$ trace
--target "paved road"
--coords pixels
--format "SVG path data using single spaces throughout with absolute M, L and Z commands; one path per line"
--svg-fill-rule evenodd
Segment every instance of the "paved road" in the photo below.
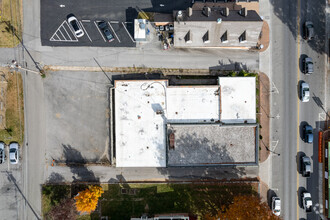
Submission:
M 324 1 L 289 1 L 291 2 L 279 0 L 277 1 L 270 1 L 272 10 L 271 22 L 272 30 L 271 34 L 272 74 L 272 80 L 279 92 L 272 95 L 272 116 L 279 114 L 280 117 L 272 119 L 272 137 L 273 141 L 278 141 L 278 145 L 277 149 L 281 155 L 280 157 L 273 155 L 272 160 L 272 187 L 282 200 L 283 206 L 282 214 L 284 218 L 289 220 L 293 219 L 306 218 L 304 211 L 299 206 L 298 199 L 298 195 L 303 186 L 311 192 L 314 206 L 317 207 L 320 201 L 319 192 L 321 186 L 319 180 L 319 172 L 317 134 L 320 118 L 324 117 L 324 112 L 319 101 L 323 102 L 323 108 L 326 109 L 325 90 L 325 61 L 324 48 L 320 45 L 324 45 L 324 35 L 325 31 L 324 14 Z M 297 158 L 298 152 L 303 152 L 310 156 L 313 162 L 313 173 L 310 179 L 307 180 L 297 173 Z M 314 21 L 316 35 L 315 42 L 308 43 L 301 39 L 301 30 L 302 24 L 306 19 Z M 298 99 L 297 92 L 297 85 L 300 80 L 304 80 L 310 84 L 312 97 L 309 103 L 303 103 Z M 301 64 L 301 54 L 306 54 L 313 58 L 315 72 L 312 76 L 307 76 L 301 73 L 300 62 Z M 301 136 L 301 122 L 306 122 L 313 126 L 314 130 L 314 144 L 307 144 L 302 141 Z M 319 219 L 318 213 L 314 212 L 308 216 L 308 219 Z M 300 17 L 299 22 L 300 27 L 298 31 L 297 17 Z M 301 10 L 298 9 L 301 4 Z

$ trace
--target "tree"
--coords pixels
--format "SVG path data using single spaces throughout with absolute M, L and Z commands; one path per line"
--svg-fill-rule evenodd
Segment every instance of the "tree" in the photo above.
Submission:
M 47 213 L 47 215 L 45 219 L 58 220 L 66 219 L 67 220 L 75 220 L 78 213 L 74 207 L 74 200 L 69 198 L 68 199 L 64 199 L 57 205 L 53 207 L 49 213 Z
M 93 185 L 95 186 L 91 186 L 83 191 L 80 192 L 75 196 L 76 206 L 77 211 L 81 213 L 88 213 L 88 214 L 95 210 L 97 206 L 98 200 L 102 193 L 104 192 L 102 188 L 99 186 Z
M 262 202 L 258 196 L 244 195 L 240 195 L 233 198 L 233 202 L 228 206 L 223 206 L 219 212 L 217 216 L 212 216 L 208 215 L 204 217 L 207 220 L 213 220 L 217 219 L 226 220 L 267 220 L 265 219 L 272 220 L 279 220 L 280 218 L 272 214 L 272 213 L 269 207 L 266 202 Z

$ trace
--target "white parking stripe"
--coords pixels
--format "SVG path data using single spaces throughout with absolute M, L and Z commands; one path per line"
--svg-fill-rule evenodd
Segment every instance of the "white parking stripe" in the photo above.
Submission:
M 88 33 L 84 27 L 81 21 L 80 22 L 80 23 L 86 34 L 91 42 L 92 42 L 91 38 L 89 37 Z
M 90 22 L 90 20 L 82 20 L 82 22 Z
M 118 39 L 119 43 L 121 42 L 117 35 L 116 34 L 113 28 L 110 23 L 109 21 L 108 23 L 109 25 L 117 39 Z
M 124 23 L 123 21 L 122 24 L 124 27 L 127 33 L 133 42 L 136 42 L 132 37 L 130 33 L 128 31 L 125 24 Z
M 68 33 L 65 27 L 63 27 L 63 28 L 68 36 L 69 36 L 69 37 L 72 42 L 72 38 L 71 37 Z
M 110 21 L 110 23 L 119 23 L 119 21 Z
M 94 22 L 94 23 L 97 29 L 102 37 L 104 41 L 105 43 L 106 41 L 103 35 L 100 30 L 95 21 Z
M 59 30 L 59 31 L 63 37 L 66 42 L 67 40 L 60 29 Z

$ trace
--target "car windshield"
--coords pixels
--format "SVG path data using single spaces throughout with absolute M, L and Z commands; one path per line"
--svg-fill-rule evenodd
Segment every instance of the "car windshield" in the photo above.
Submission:
M 12 153 L 16 151 L 16 149 L 12 148 L 11 150 L 10 148 L 10 153 Z
M 79 30 L 79 28 L 77 24 L 76 20 L 72 20 L 74 21 L 71 21 L 71 25 L 72 25 L 75 31 Z
M 14 159 L 9 160 L 12 162 L 16 162 L 16 160 Z

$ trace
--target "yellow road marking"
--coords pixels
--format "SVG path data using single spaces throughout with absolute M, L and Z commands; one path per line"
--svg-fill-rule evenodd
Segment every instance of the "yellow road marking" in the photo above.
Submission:
M 297 0 L 297 84 L 299 83 L 300 77 L 299 64 L 300 46 L 300 0 Z M 298 154 L 299 151 L 299 103 L 299 97 L 297 97 L 297 144 L 296 149 Z M 296 203 L 297 211 L 297 219 L 299 219 L 299 202 L 297 197 L 297 205 Z M 297 170 L 297 191 L 298 193 L 299 185 L 299 174 Z

